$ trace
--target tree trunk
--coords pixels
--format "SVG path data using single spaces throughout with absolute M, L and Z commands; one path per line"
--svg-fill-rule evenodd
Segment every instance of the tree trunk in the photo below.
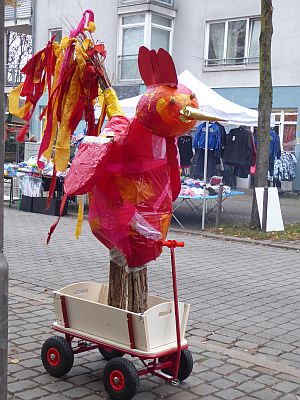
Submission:
M 136 272 L 130 272 L 128 276 L 128 310 L 137 313 L 144 313 L 147 309 L 147 297 L 148 293 L 147 274 L 147 269 L 146 267 Z
M 110 261 L 109 283 L 108 304 L 109 305 L 117 308 L 126 309 L 127 303 L 127 298 L 128 278 L 128 274 L 124 266 L 121 266 L 112 261 Z
M 148 285 L 147 282 L 147 268 L 145 267 L 140 270 L 128 273 L 126 269 L 126 265 L 124 261 L 124 257 L 114 249 L 110 253 L 111 258 L 110 265 L 109 282 L 108 305 L 118 308 L 127 309 L 130 311 L 138 313 L 142 313 L 147 310 Z M 118 260 L 118 263 L 114 262 Z
M 256 164 L 255 183 L 254 187 L 263 187 L 267 185 L 267 181 L 269 162 L 270 130 L 270 121 L 272 106 L 272 84 L 271 61 L 271 47 L 273 30 L 272 19 L 273 9 L 272 0 L 261 0 L 261 22 L 260 45 L 260 86 L 258 112 L 258 144 Z M 255 191 L 254 189 L 253 195 L 251 219 L 250 225 L 258 229 L 260 228 L 260 224 L 256 199 Z

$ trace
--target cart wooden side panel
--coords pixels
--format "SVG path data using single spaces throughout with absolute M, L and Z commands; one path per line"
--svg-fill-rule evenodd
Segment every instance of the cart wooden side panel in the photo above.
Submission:
M 58 291 L 54 292 L 54 304 L 58 325 L 73 329 L 104 339 L 118 343 L 125 346 L 130 346 L 130 340 L 128 328 L 128 313 L 132 316 L 134 338 L 135 344 L 135 348 L 144 351 L 152 351 L 156 348 L 170 344 L 173 345 L 176 340 L 176 335 L 174 311 L 174 303 L 164 298 L 160 298 L 156 296 L 149 296 L 148 300 L 149 308 L 144 314 L 137 314 L 106 305 L 108 286 L 104 284 L 93 282 L 82 282 L 65 287 Z M 183 303 L 179 303 L 179 308 L 181 328 L 181 336 L 183 340 L 188 317 L 189 306 Z M 66 316 L 63 314 L 67 314 L 68 327 L 66 325 Z

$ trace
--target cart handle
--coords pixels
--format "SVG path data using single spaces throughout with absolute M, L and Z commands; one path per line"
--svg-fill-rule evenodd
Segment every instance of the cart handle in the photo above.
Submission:
M 165 246 L 169 248 L 182 247 L 184 247 L 184 242 L 178 242 L 175 240 L 165 240 L 167 241 L 161 240 L 159 243 L 163 246 Z

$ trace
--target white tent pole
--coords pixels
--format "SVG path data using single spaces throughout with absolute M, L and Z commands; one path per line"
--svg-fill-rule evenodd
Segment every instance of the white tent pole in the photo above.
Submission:
M 210 122 L 206 121 L 206 125 L 205 144 L 204 165 L 203 179 L 204 185 L 203 183 L 204 194 L 206 194 L 207 175 L 207 171 L 208 151 L 208 141 L 209 127 L 209 123 Z M 206 229 L 205 228 L 205 224 L 206 206 L 206 199 L 205 196 L 203 200 L 202 217 L 202 230 Z

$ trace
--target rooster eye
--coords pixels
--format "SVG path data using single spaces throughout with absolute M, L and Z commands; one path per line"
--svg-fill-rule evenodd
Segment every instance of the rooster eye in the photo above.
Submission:
M 196 99 L 196 96 L 193 92 L 190 96 L 190 98 L 192 101 L 195 97 Z
M 171 97 L 170 100 L 170 104 L 175 104 L 176 102 L 175 98 L 173 97 Z

